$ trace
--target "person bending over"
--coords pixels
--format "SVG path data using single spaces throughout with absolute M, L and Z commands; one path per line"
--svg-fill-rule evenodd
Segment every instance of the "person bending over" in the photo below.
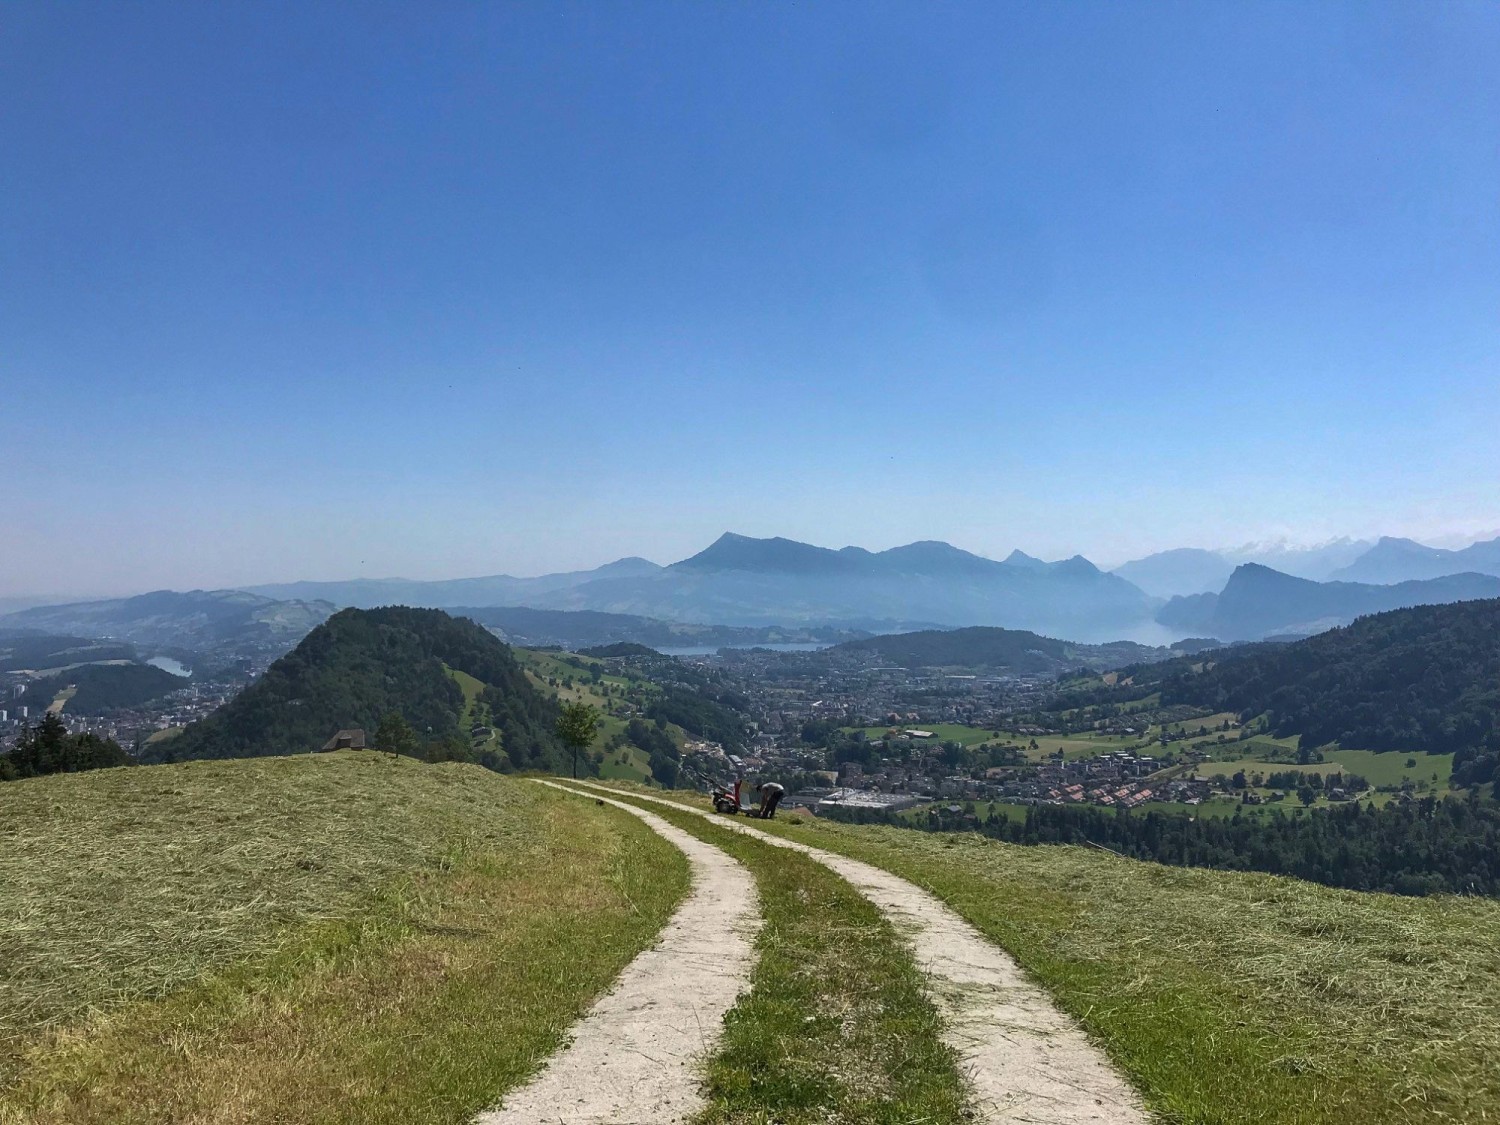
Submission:
M 760 795 L 759 819 L 771 819 L 784 794 L 784 786 L 774 782 L 762 782 L 757 788 Z

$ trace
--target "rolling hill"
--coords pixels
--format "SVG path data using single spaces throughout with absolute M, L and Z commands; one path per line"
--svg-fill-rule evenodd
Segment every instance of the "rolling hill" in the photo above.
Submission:
M 557 646 L 579 648 L 622 643 L 636 643 L 658 648 L 740 646 L 785 643 L 833 643 L 863 635 L 860 631 L 833 625 L 744 627 L 674 622 L 636 615 L 583 610 L 575 611 L 508 606 L 502 607 L 459 607 L 452 611 L 502 633 L 509 642 L 525 647 Z
M 335 607 L 327 602 L 287 601 L 234 590 L 176 592 L 163 590 L 128 598 L 29 608 L 0 617 L 0 629 L 105 637 L 142 644 L 206 651 L 263 646 L 290 645 L 330 616 Z
M 535 690 L 507 646 L 478 624 L 436 610 L 389 607 L 375 610 L 344 609 L 313 630 L 294 650 L 274 662 L 265 674 L 211 716 L 186 728 L 181 736 L 150 746 L 149 756 L 160 759 L 228 758 L 303 753 L 319 749 L 336 730 L 361 727 L 372 734 L 384 715 L 399 712 L 425 742 L 446 744 L 446 755 L 464 757 L 469 744 L 463 722 L 472 705 L 458 674 L 473 678 L 469 690 L 485 710 L 499 736 L 499 745 L 480 754 L 481 763 L 496 769 L 559 769 L 563 752 L 553 732 L 558 703 Z
M 1162 704 L 1186 703 L 1239 714 L 1245 720 L 1262 715 L 1275 736 L 1297 736 L 1306 748 L 1335 743 L 1350 749 L 1454 752 L 1454 784 L 1473 785 L 1494 781 L 1500 761 L 1500 598 L 1401 609 L 1359 618 L 1351 624 L 1289 644 L 1248 645 L 1129 669 L 1115 686 L 1065 694 L 1056 706 L 1127 701 L 1159 692 Z

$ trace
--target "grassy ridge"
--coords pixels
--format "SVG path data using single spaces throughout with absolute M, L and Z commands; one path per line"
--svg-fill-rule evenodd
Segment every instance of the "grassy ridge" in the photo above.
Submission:
M 809 858 L 715 826 L 695 814 L 674 812 L 654 803 L 641 806 L 741 860 L 756 878 L 764 916 L 751 988 L 726 1018 L 724 1038 L 706 1073 L 710 1107 L 698 1118 L 698 1125 L 747 1125 L 771 1121 L 789 1125 L 810 1125 L 833 1121 L 886 1125 L 964 1123 L 964 1092 L 953 1052 L 941 1042 L 941 1020 L 923 991 L 923 979 L 906 946 L 880 912 L 841 877 Z
M 1373 1123 L 1500 1119 L 1500 942 L 1500 901 L 1445 896 L 1414 898 L 1340 891 L 1282 877 L 1163 867 L 1076 847 L 1016 847 L 969 834 L 943 835 L 811 821 L 798 826 L 779 819 L 759 827 L 882 866 L 932 891 L 1008 951 L 1079 1020 L 1133 1079 L 1164 1121 L 1175 1122 Z
M 0 789 L 0 943 L 8 951 L 0 983 L 0 1122 L 463 1122 L 523 1078 L 557 1047 L 571 1022 L 657 932 L 688 885 L 682 855 L 624 813 L 573 800 L 466 765 L 429 766 L 372 754 L 339 754 L 119 770 L 18 782 Z

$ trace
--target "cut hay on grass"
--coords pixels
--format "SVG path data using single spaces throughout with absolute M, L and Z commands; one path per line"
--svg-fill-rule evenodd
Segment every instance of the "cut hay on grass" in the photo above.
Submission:
M 806 843 L 878 864 L 930 890 L 1006 949 L 1075 1016 L 1134 1080 L 1161 1119 L 1170 1122 L 1380 1123 L 1500 1120 L 1500 901 L 1450 896 L 1415 898 L 1344 891 L 1277 876 L 1167 867 L 1077 847 L 1019 847 L 968 834 L 932 834 L 892 828 L 781 819 L 759 826 Z
M 122 769 L 0 785 L 0 1037 L 0 1122 L 462 1122 L 528 1075 L 558 1046 L 572 1021 L 657 932 L 688 885 L 682 856 L 622 812 L 572 800 L 465 765 L 431 766 L 369 753 Z

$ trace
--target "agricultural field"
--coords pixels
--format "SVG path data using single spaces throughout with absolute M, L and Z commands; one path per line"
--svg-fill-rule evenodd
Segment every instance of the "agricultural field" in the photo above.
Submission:
M 1446 792 L 1452 771 L 1453 754 L 1406 753 L 1397 751 L 1381 752 L 1328 748 L 1323 751 L 1325 760 L 1319 763 L 1295 764 L 1248 757 L 1201 763 L 1196 770 L 1202 776 L 1231 776 L 1240 770 L 1251 776 L 1256 773 L 1291 772 L 1326 775 L 1342 772 L 1363 776 L 1375 787 L 1425 784 L 1428 791 Z

